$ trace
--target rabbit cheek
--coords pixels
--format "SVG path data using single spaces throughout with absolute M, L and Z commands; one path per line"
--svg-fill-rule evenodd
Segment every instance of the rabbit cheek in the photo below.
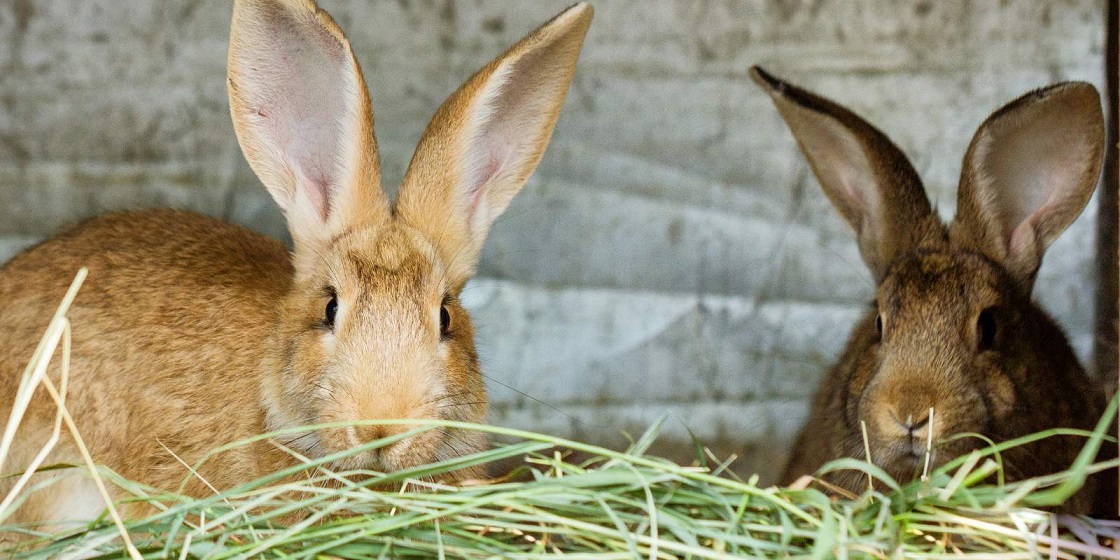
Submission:
M 270 356 L 264 368 L 269 373 L 261 378 L 261 397 L 264 410 L 266 431 L 274 431 L 317 423 L 320 417 L 319 404 L 321 398 L 316 395 L 317 384 L 324 375 L 326 359 L 322 342 L 322 333 L 316 329 L 301 329 L 277 333 L 284 339 L 281 351 Z M 283 442 L 299 452 L 313 456 L 319 456 L 319 436 L 312 432 L 291 437 L 290 441 Z
M 1006 425 L 1001 421 L 1008 418 L 1015 409 L 1016 399 L 1016 392 L 1012 381 L 1008 375 L 997 367 L 993 365 L 982 369 L 989 370 L 982 372 L 987 405 L 996 425 Z

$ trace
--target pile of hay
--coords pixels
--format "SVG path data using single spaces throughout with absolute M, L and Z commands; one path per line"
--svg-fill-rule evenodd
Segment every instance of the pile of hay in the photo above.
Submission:
M 654 558 L 831 557 L 1120 558 L 1118 522 L 1051 515 L 1031 508 L 1054 506 L 1073 494 L 1091 471 L 1117 467 L 1117 462 L 1090 464 L 1118 407 L 1115 399 L 1097 430 L 1090 435 L 1079 459 L 1066 473 L 1001 485 L 999 451 L 1032 439 L 1079 432 L 1057 429 L 979 451 L 932 471 L 925 479 L 900 486 L 871 464 L 853 460 L 835 461 L 825 469 L 855 468 L 881 483 L 861 496 L 835 498 L 817 489 L 766 488 L 732 477 L 699 447 L 696 466 L 682 466 L 643 453 L 657 437 L 656 425 L 624 453 L 550 436 L 497 427 L 433 421 L 409 432 L 345 452 L 358 453 L 439 426 L 482 430 L 512 443 L 450 461 L 393 473 L 333 472 L 324 468 L 345 454 L 324 457 L 199 501 L 145 488 L 91 464 L 69 467 L 92 469 L 98 478 L 154 506 L 156 513 L 138 520 L 122 520 L 114 511 L 91 526 L 61 534 L 39 534 L 32 527 L 0 526 L 0 530 L 28 534 L 34 547 L 0 552 L 14 558 L 352 558 Z M 525 480 L 448 487 L 435 482 L 440 475 L 466 466 L 523 458 Z M 65 310 L 72 295 L 63 304 L 24 378 L 31 388 L 44 380 L 45 363 L 56 349 L 68 350 Z M 1 523 L 19 503 L 18 496 L 8 496 L 0 510 Z M 12 424 L 0 444 L 0 461 L 11 445 Z M 570 450 L 585 458 L 576 463 L 562 450 Z M 59 429 L 66 429 L 67 417 L 60 413 Z M 31 394 L 22 390 L 17 402 Z

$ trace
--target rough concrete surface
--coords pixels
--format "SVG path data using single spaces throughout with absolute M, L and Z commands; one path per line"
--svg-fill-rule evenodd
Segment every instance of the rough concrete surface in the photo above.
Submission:
M 745 75 L 753 63 L 848 105 L 887 132 L 912 158 L 944 216 L 951 216 L 960 161 L 971 134 L 989 112 L 1026 90 L 1068 78 L 1103 83 L 1103 3 L 1094 1 L 1032 2 L 755 1 L 649 2 L 600 1 L 565 109 L 541 167 L 493 230 L 478 277 L 463 294 L 473 311 L 497 423 L 621 445 L 620 431 L 639 432 L 663 414 L 670 414 L 663 450 L 688 455 L 686 427 L 722 454 L 740 453 L 739 470 L 774 474 L 807 408 L 807 400 L 873 291 L 849 230 L 830 207 L 770 101 Z M 77 219 L 112 209 L 162 205 L 191 208 L 285 237 L 283 219 L 241 157 L 229 120 L 225 88 L 225 57 L 230 11 L 229 0 L 0 0 L 0 259 Z M 440 102 L 477 68 L 570 2 L 320 0 L 349 34 L 371 89 L 387 185 L 397 184 L 424 124 Z M 1084 358 L 1092 338 L 1094 205 L 1049 251 L 1036 296 L 1062 322 Z

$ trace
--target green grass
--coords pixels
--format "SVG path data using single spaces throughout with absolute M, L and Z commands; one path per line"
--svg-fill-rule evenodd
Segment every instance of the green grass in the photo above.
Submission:
M 320 469 L 301 482 L 283 482 L 285 472 L 200 500 L 158 493 L 125 481 L 102 468 L 102 477 L 160 508 L 159 514 L 124 522 L 138 553 L 145 558 L 538 558 L 542 557 L 595 558 L 882 557 L 943 558 L 1120 557 L 1120 553 L 1097 542 L 1120 533 L 1115 523 L 1043 513 L 1030 507 L 1055 505 L 1069 496 L 1088 472 L 1116 465 L 1079 461 L 1069 471 L 1043 478 L 1002 485 L 982 484 L 998 467 L 994 447 L 932 472 L 928 479 L 900 486 L 886 478 L 886 493 L 868 492 L 855 499 L 835 499 L 813 488 L 798 490 L 763 487 L 722 474 L 722 465 L 685 467 L 642 453 L 658 434 L 656 426 L 624 453 L 559 438 L 496 427 L 473 427 L 520 441 L 445 463 L 388 474 L 361 472 L 327 472 L 320 467 L 336 457 L 313 461 Z M 107 519 L 65 535 L 43 535 L 39 548 L 12 555 L 17 558 L 55 558 L 71 554 L 100 558 L 128 557 L 117 527 Z M 427 481 L 462 466 L 525 456 L 532 481 L 450 487 Z M 875 467 L 852 459 L 832 463 L 828 468 L 856 468 L 881 478 Z M 572 449 L 591 457 L 579 463 L 566 462 L 558 449 Z M 1082 458 L 1094 456 L 1102 437 L 1091 437 Z M 418 431 L 442 425 L 466 429 L 467 425 L 436 421 Z M 393 442 L 389 437 L 350 452 Z M 401 487 L 399 491 L 375 490 L 388 486 Z
M 802 489 L 760 487 L 754 479 L 742 481 L 727 473 L 726 467 L 698 449 L 696 466 L 682 466 L 644 453 L 657 438 L 659 425 L 654 426 L 624 453 L 551 436 L 498 427 L 433 421 L 420 423 L 420 428 L 345 452 L 358 453 L 425 430 L 447 427 L 479 430 L 511 443 L 450 461 L 392 473 L 332 472 L 324 468 L 340 456 L 327 456 L 200 500 L 162 492 L 123 479 L 105 468 L 87 465 L 41 467 L 86 469 L 132 496 L 127 500 L 148 502 L 156 513 L 137 520 L 108 516 L 85 527 L 62 534 L 37 534 L 32 527 L 0 526 L 0 531 L 24 532 L 34 547 L 0 552 L 12 558 L 207 558 L 361 559 L 376 558 L 787 558 L 1120 558 L 1120 551 L 1108 544 L 1120 534 L 1120 523 L 1044 513 L 1034 508 L 1054 506 L 1074 494 L 1089 473 L 1118 466 L 1116 462 L 1092 464 L 1118 408 L 1115 399 L 1095 432 L 1055 430 L 993 446 L 933 470 L 926 478 L 900 486 L 872 464 L 849 459 L 832 462 L 824 470 L 853 468 L 881 481 L 877 488 L 854 498 L 835 498 L 813 487 Z M 1084 451 L 1066 473 L 1001 485 L 999 452 L 1032 439 L 1072 433 L 1087 436 Z M 500 481 L 452 487 L 436 483 L 441 474 L 472 465 L 523 459 L 525 482 Z M 58 347 L 68 350 L 64 305 L 24 379 L 30 383 L 45 383 L 35 369 Z M 0 509 L 1 523 L 18 504 L 17 500 Z M 65 396 L 65 374 L 55 393 Z M 68 421 L 61 412 L 57 425 L 61 431 Z M 0 440 L 0 463 L 9 445 Z

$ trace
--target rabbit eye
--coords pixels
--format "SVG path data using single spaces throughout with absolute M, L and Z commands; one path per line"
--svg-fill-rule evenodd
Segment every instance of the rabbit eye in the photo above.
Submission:
M 327 327 L 333 330 L 334 329 L 338 306 L 337 296 L 332 295 L 326 306 L 324 322 Z
M 875 324 L 876 326 L 877 335 L 881 340 L 883 333 L 883 325 L 882 314 L 877 315 Z
M 976 332 L 977 348 L 980 353 L 994 348 L 997 327 L 994 308 L 987 308 L 982 311 L 977 318 L 976 327 Z
M 449 337 L 449 333 L 451 326 L 451 315 L 446 304 L 441 306 L 440 313 L 440 335 L 442 341 Z

